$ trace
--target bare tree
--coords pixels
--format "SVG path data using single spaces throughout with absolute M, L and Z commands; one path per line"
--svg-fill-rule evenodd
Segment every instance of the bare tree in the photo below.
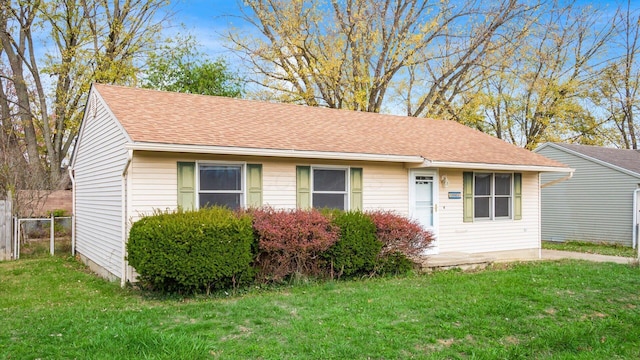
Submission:
M 599 72 L 598 85 L 593 97 L 594 101 L 605 113 L 605 120 L 612 124 L 615 130 L 611 142 L 620 148 L 638 149 L 639 138 L 638 127 L 634 113 L 640 109 L 640 64 L 637 59 L 640 54 L 640 13 L 638 9 L 632 9 L 630 0 L 628 0 L 626 6 L 618 12 L 618 31 L 612 42 L 613 46 L 619 51 L 619 56 L 613 59 L 604 70 Z
M 478 88 L 463 95 L 466 100 L 456 111 L 466 115 L 459 121 L 518 145 L 533 149 L 542 141 L 576 141 L 584 143 L 602 143 L 600 132 L 601 124 L 591 112 L 587 100 L 594 81 L 593 69 L 601 69 L 606 61 L 606 46 L 614 34 L 613 19 L 594 8 L 579 7 L 572 3 L 553 2 L 538 12 L 528 31 L 514 49 L 505 48 L 494 53 L 496 60 L 481 78 Z
M 49 187 L 58 187 L 62 176 L 60 169 L 64 158 L 72 145 L 79 126 L 85 97 L 91 82 L 124 83 L 133 81 L 139 68 L 135 58 L 143 53 L 157 40 L 164 18 L 159 18 L 158 12 L 169 2 L 165 0 L 67 0 L 51 2 L 36 0 L 28 1 L 10 0 L 0 3 L 0 41 L 3 51 L 0 58 L 10 66 L 3 76 L 4 81 L 15 90 L 14 94 L 0 94 L 0 107 L 3 112 L 3 127 L 19 132 L 18 140 L 25 149 L 25 159 L 35 177 L 46 179 Z M 44 38 L 53 42 L 44 50 L 40 49 L 40 41 Z M 14 110 L 5 113 L 5 108 Z
M 406 91 L 416 95 L 416 99 L 407 96 L 407 113 L 414 116 L 424 115 L 445 99 L 443 95 L 462 87 L 461 80 L 486 52 L 492 49 L 492 43 L 501 27 L 532 8 L 513 0 L 502 0 L 496 3 L 470 0 L 456 2 L 419 0 L 331 0 L 322 1 L 246 0 L 247 10 L 241 18 L 253 27 L 257 35 L 230 31 L 225 35 L 254 73 L 253 80 L 269 91 L 277 100 L 374 112 L 379 112 L 383 108 L 390 89 L 407 84 L 406 79 L 409 73 L 416 79 L 429 79 L 431 87 L 417 87 L 414 81 Z M 450 51 L 444 54 L 438 51 L 444 47 Z

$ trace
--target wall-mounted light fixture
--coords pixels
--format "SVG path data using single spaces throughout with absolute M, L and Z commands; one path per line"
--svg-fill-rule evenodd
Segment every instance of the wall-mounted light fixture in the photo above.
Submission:
M 442 175 L 440 180 L 443 187 L 446 188 L 449 186 L 449 181 L 447 175 Z

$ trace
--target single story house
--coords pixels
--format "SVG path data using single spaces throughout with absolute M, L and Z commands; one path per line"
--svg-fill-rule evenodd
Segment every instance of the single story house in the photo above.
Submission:
M 131 223 L 156 209 L 197 208 L 210 204 L 219 204 L 231 207 L 266 206 L 288 209 L 318 207 L 329 207 L 351 210 L 384 209 L 415 218 L 437 235 L 432 252 L 488 253 L 497 258 L 510 259 L 538 258 L 540 251 L 540 174 L 544 172 L 569 173 L 573 170 L 561 163 L 510 144 L 455 122 L 188 94 L 94 84 L 91 88 L 70 168 L 74 184 L 75 248 L 84 261 L 105 276 L 123 281 L 131 280 L 133 272 L 126 262 L 126 242 Z
M 637 150 L 619 149 L 575 144 L 545 143 L 537 148 L 535 152 L 568 165 L 576 170 L 574 176 L 569 180 L 542 190 L 542 240 L 565 241 L 569 240 L 603 242 L 607 242 L 636 247 L 637 242 L 638 206 L 640 190 L 640 154 Z M 550 181 L 557 175 L 543 174 L 542 181 Z

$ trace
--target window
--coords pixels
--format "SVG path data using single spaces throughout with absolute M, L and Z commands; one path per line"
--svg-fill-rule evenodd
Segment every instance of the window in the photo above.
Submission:
M 238 165 L 199 164 L 199 187 L 198 191 L 199 207 L 214 206 L 226 206 L 232 209 L 237 209 L 243 206 L 244 202 L 243 181 L 243 165 Z
M 474 202 L 474 219 L 480 219 L 512 218 L 512 192 L 513 176 L 509 173 L 474 173 L 474 180 L 473 198 Z
M 331 208 L 347 210 L 348 180 L 347 173 L 347 169 L 323 168 L 312 168 L 312 206 L 315 208 Z
M 186 210 L 193 210 L 201 207 L 218 205 L 227 206 L 233 209 L 245 206 L 256 207 L 262 206 L 262 164 L 220 164 L 188 162 L 177 162 L 177 205 Z

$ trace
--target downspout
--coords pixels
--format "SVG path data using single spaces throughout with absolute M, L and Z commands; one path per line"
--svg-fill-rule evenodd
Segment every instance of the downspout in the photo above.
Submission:
M 542 226 L 541 222 L 542 204 L 541 198 L 542 196 L 541 192 L 542 186 L 538 186 L 538 192 L 537 196 L 538 200 L 538 248 L 539 252 L 538 259 L 542 260 Z M 538 184 L 541 184 L 542 180 L 542 175 L 539 171 L 538 176 Z
M 640 188 L 634 190 L 633 195 L 633 212 L 634 210 L 633 219 L 633 234 L 632 245 L 634 249 L 637 247 L 638 243 L 638 200 L 638 195 L 640 192 Z M 638 247 L 639 252 L 638 254 L 639 259 L 640 257 L 640 247 Z
M 132 162 L 133 150 L 127 150 L 127 161 L 123 169 L 121 182 L 122 186 L 121 197 L 122 211 L 121 209 L 122 219 L 122 273 L 120 285 L 123 287 L 126 285 L 127 275 L 126 249 L 127 237 L 127 216 L 128 218 L 127 209 L 127 181 L 128 171 Z
M 67 168 L 70 179 L 72 183 L 72 207 L 71 230 L 71 248 L 72 256 L 75 256 L 75 250 L 76 238 L 75 233 L 76 225 L 75 227 L 76 221 L 76 186 L 73 168 L 69 167 Z
M 543 188 L 554 185 L 561 182 L 566 181 L 572 178 L 574 173 L 573 168 L 572 171 L 567 175 L 561 178 L 545 183 L 540 186 L 540 188 Z

